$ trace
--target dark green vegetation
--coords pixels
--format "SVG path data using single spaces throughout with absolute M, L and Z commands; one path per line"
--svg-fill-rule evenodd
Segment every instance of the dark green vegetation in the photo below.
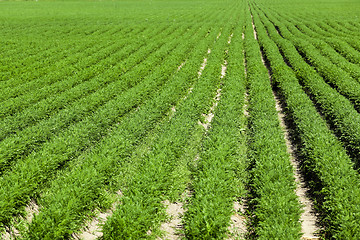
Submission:
M 276 106 L 275 95 L 284 109 L 285 119 L 306 181 L 318 215 L 319 236 L 325 239 L 360 239 L 360 41 L 360 3 L 342 0 L 316 1 L 263 0 L 187 1 L 134 1 L 40 1 L 22 2 L 0 1 L 0 222 L 1 238 L 31 239 L 70 239 L 81 233 L 98 212 L 112 210 L 100 230 L 103 239 L 152 239 L 169 237 L 162 229 L 162 223 L 170 221 L 164 202 L 183 202 L 182 222 L 178 237 L 190 239 L 300 239 L 302 228 L 300 219 L 302 208 L 296 195 L 294 173 Z M 243 218 L 248 232 L 233 233 L 230 217 L 235 213 L 234 202 L 246 202 L 246 213 L 238 212 Z M 38 211 L 31 211 L 28 206 L 35 201 Z

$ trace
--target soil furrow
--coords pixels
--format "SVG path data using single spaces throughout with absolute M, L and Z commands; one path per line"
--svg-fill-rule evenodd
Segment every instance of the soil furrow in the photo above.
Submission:
M 247 206 L 245 203 L 245 199 L 243 199 L 242 203 L 236 200 L 233 204 L 234 213 L 231 217 L 231 223 L 228 229 L 230 233 L 228 238 L 226 239 L 231 240 L 240 239 L 244 239 L 247 233 L 246 218 L 246 210 Z
M 94 240 L 98 238 L 103 236 L 102 229 L 102 225 L 111 214 L 112 216 L 112 214 L 116 207 L 116 205 L 120 204 L 120 200 L 117 200 L 112 205 L 110 209 L 109 209 L 105 212 L 99 212 L 96 217 L 92 218 L 92 220 L 87 222 L 84 227 L 82 232 L 76 234 L 72 234 L 73 239 L 78 240 Z M 119 199 L 122 197 L 122 193 L 123 192 L 119 191 L 116 194 Z

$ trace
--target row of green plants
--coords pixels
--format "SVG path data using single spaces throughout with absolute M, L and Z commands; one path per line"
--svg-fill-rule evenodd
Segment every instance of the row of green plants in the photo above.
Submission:
M 329 34 L 327 26 L 325 29 L 324 29 L 312 23 L 310 23 L 306 24 L 306 26 L 313 31 L 317 33 L 317 38 L 322 38 L 332 46 L 336 51 L 340 53 L 349 61 L 355 64 L 358 64 L 360 59 L 360 45 L 354 38 L 348 37 L 339 37 L 339 34 Z M 325 36 L 320 36 L 323 35 Z
M 64 92 L 60 92 L 54 95 L 50 94 L 43 99 L 27 108 L 12 115 L 6 117 L 0 121 L 0 139 L 3 140 L 9 136 L 35 124 L 42 120 L 49 118 L 65 108 L 73 104 L 80 99 L 87 96 L 92 93 L 97 91 L 111 82 L 117 80 L 113 78 L 108 81 L 99 81 L 99 77 L 91 76 L 95 74 L 99 75 L 98 70 L 99 68 L 103 68 L 105 72 L 101 72 L 102 76 L 106 74 L 106 66 L 112 63 L 116 63 L 127 55 L 133 54 L 132 52 L 122 53 L 121 55 L 120 52 L 110 53 L 111 55 L 95 66 L 91 66 L 73 76 L 63 81 L 67 88 L 61 90 Z M 80 78 L 84 82 L 78 83 Z
M 324 24 L 333 31 L 337 31 L 338 32 L 342 35 L 350 37 L 355 37 L 353 38 L 360 36 L 359 32 L 356 30 L 355 30 L 354 26 L 350 25 L 348 24 L 350 23 L 342 22 L 331 21 L 328 21 L 324 22 Z
M 243 60 L 243 45 L 242 36 L 244 17 L 240 10 L 245 2 L 240 2 L 241 6 L 237 11 L 239 11 L 240 18 L 236 20 L 237 25 L 232 31 L 232 36 L 230 46 L 228 46 L 228 54 L 224 56 L 227 63 L 226 76 L 222 79 L 220 99 L 214 111 L 214 117 L 211 123 L 210 128 L 204 137 L 195 169 L 192 171 L 191 186 L 191 196 L 188 201 L 183 221 L 186 238 L 191 239 L 223 239 L 229 236 L 230 218 L 234 213 L 233 204 L 236 201 L 242 201 L 240 198 L 245 196 L 246 166 L 246 138 L 245 134 L 246 124 L 246 118 L 244 114 L 245 78 Z M 222 59 L 221 54 L 217 58 Z
M 63 45 L 57 42 L 48 43 L 44 38 L 40 45 L 36 45 L 32 42 L 24 41 L 20 38 L 10 40 L 4 41 L 2 48 L 0 72 L 0 85 L 2 89 L 6 87 L 15 86 L 24 83 L 24 80 L 32 80 L 41 76 L 49 70 L 54 68 L 54 66 L 65 59 L 71 54 L 77 54 L 91 47 L 96 47 L 94 43 L 96 41 L 88 41 L 81 44 L 75 44 L 73 40 L 67 41 Z M 130 32 L 130 29 L 124 29 L 124 33 Z M 29 71 L 29 69 L 35 69 L 38 71 Z
M 350 99 L 357 109 L 359 109 L 360 101 L 360 85 L 358 81 L 354 79 L 345 71 L 340 68 L 336 65 L 332 63 L 329 59 L 321 54 L 317 47 L 313 46 L 309 41 L 293 36 L 285 31 L 282 31 L 283 36 L 291 41 L 298 51 L 309 64 L 314 67 L 319 74 L 331 85 L 340 93 Z
M 141 46 L 134 44 L 128 45 L 126 39 L 120 43 L 113 43 L 108 47 L 101 47 L 93 49 L 94 52 L 90 52 L 87 57 L 83 56 L 79 59 L 73 55 L 68 58 L 72 59 L 64 63 L 64 65 L 58 66 L 54 69 L 46 74 L 41 78 L 39 78 L 34 81 L 30 81 L 13 89 L 13 93 L 17 95 L 14 97 L 6 97 L 6 100 L 2 102 L 0 109 L 0 118 L 17 114 L 28 107 L 33 105 L 53 95 L 57 95 L 82 83 L 88 81 L 88 79 L 98 76 L 108 69 L 108 70 L 113 71 L 113 66 L 119 63 L 122 59 L 121 58 L 115 58 L 116 54 L 122 54 L 124 58 L 128 57 L 140 48 Z M 165 36 L 174 31 L 174 29 L 168 29 L 162 34 Z M 149 37 L 154 36 L 158 38 L 159 32 L 156 32 L 153 36 L 151 31 L 149 31 L 150 35 Z M 154 39 L 156 44 L 159 45 L 162 43 Z M 19 91 L 18 89 L 24 89 L 23 91 Z M 77 63 L 72 63 L 74 61 Z
M 346 38 L 350 39 L 354 37 L 355 36 L 350 36 L 355 34 L 353 33 L 350 35 L 346 33 L 344 33 L 341 31 L 339 31 L 330 27 L 328 23 L 324 22 L 319 22 L 317 25 L 320 27 L 318 28 L 324 29 L 322 30 L 329 32 L 327 33 L 334 35 L 332 36 L 337 36 L 341 38 Z
M 120 21 L 122 16 L 114 12 L 105 13 L 105 18 L 93 13 L 91 18 L 75 18 L 71 17 L 59 18 L 55 21 L 51 20 L 47 22 L 34 19 L 50 17 L 37 15 L 25 20 L 23 19 L 24 15 L 8 16 L 14 21 L 3 23 L 2 34 L 2 56 L 1 61 L 4 65 L 0 66 L 1 71 L 0 75 L 6 73 L 3 80 L 8 80 L 10 77 L 17 81 L 28 81 L 31 79 L 39 78 L 43 72 L 57 72 L 54 66 L 55 60 L 63 60 L 78 52 L 83 52 L 85 43 L 89 47 L 101 46 L 104 43 L 118 42 L 125 38 L 130 39 L 138 44 L 146 41 L 145 35 L 137 34 L 137 29 L 141 28 L 152 29 L 153 24 L 144 20 L 141 15 L 135 15 L 129 18 L 128 13 L 123 15 L 127 16 Z M 192 16 L 189 12 L 176 14 L 176 18 L 186 18 Z M 18 71 L 25 74 L 23 78 L 16 77 Z M 40 6 L 39 11 L 43 13 L 47 6 Z M 125 9 L 121 9 L 121 13 L 126 13 Z M 9 12 L 14 11 L 14 8 L 9 8 Z M 160 17 L 165 14 L 157 12 Z M 0 86 L 2 86 L 5 81 L 1 81 Z M 8 47 L 13 51 L 6 51 Z M 159 26 L 165 26 L 162 22 Z M 23 8 L 18 11 L 22 12 Z M 21 25 L 18 21 L 22 21 Z M 20 62 L 14 61 L 19 60 Z M 128 20 L 133 19 L 133 21 Z
M 93 47 L 92 53 L 97 51 L 103 47 L 102 44 L 117 44 L 117 48 L 120 48 L 123 41 L 127 41 L 128 37 L 132 39 L 132 44 L 135 44 L 139 46 L 143 45 L 145 41 L 142 41 L 146 35 L 147 41 L 149 38 L 148 33 L 155 34 L 155 32 L 151 31 L 151 28 L 147 28 L 147 33 L 145 34 L 141 32 L 147 27 L 144 25 L 138 26 L 133 29 L 128 27 L 120 30 L 115 28 L 113 29 L 106 27 L 100 30 L 98 29 L 90 35 L 94 38 L 98 38 L 98 43 L 94 39 L 87 41 L 81 41 L 79 45 L 75 42 L 71 42 L 70 47 L 56 43 L 57 49 L 58 52 L 52 56 L 42 55 L 42 59 L 38 60 L 35 56 L 39 55 L 42 51 L 36 53 L 34 57 L 22 62 L 8 63 L 8 61 L 4 62 L 7 70 L 14 68 L 23 70 L 27 69 L 23 75 L 15 78 L 16 74 L 12 74 L 12 81 L 2 81 L 7 85 L 13 81 L 34 85 L 34 83 L 30 83 L 30 80 L 36 80 L 36 84 L 37 89 L 42 86 L 46 86 L 48 79 L 49 78 L 43 75 L 50 75 L 52 78 L 54 74 L 62 76 L 66 73 L 71 73 L 76 71 L 70 71 L 74 66 L 83 61 L 81 59 L 86 51 L 90 51 Z M 23 91 L 29 91 L 30 87 L 23 87 L 16 90 L 9 87 L 13 87 L 14 86 L 8 86 L 7 91 L 4 91 L 7 96 L 1 96 L 1 99 L 7 99 L 9 94 L 18 94 Z M 126 39 L 122 38 L 116 41 L 116 37 L 120 34 L 126 35 Z M 51 62 L 55 55 L 62 58 L 55 58 L 59 61 Z M 87 26 L 77 26 L 81 30 Z M 69 30 L 74 29 L 69 26 L 66 26 Z M 78 70 L 87 67 L 87 66 L 79 67 Z M 25 66 L 19 69 L 19 65 Z M 166 27 L 163 23 L 161 26 Z M 94 55 L 92 58 L 97 59 Z M 35 36 L 35 32 L 31 35 Z M 96 36 L 100 34 L 102 37 Z M 26 42 L 22 45 L 26 46 Z M 118 30 L 114 32 L 114 29 Z M 67 33 L 71 35 L 71 32 Z M 21 45 L 20 43 L 16 45 Z
M 327 57 L 322 56 L 316 48 L 308 42 L 301 39 L 294 39 L 290 39 L 299 52 L 307 62 L 317 70 L 317 71 L 324 79 L 327 82 L 337 90 L 341 94 L 347 97 L 354 105 L 356 109 L 360 110 L 360 85 L 358 81 L 349 76 L 349 74 L 341 69 L 336 65 L 332 63 Z
M 59 51 L 59 47 L 57 43 L 50 47 L 45 43 L 40 46 L 33 46 L 30 44 L 25 42 L 4 41 L 3 43 L 5 47 L 2 48 L 2 52 L 0 55 L 0 85 L 2 89 L 23 83 L 24 77 L 28 79 L 32 79 L 39 76 L 44 72 L 40 71 L 29 71 L 29 69 L 41 69 L 46 68 L 67 56 L 69 52 L 68 50 L 78 52 L 84 46 L 82 45 L 73 46 L 72 42 L 64 46 L 67 50 Z M 26 66 L 29 68 L 21 67 L 18 66 Z M 88 47 L 92 46 L 89 43 Z
M 143 78 L 150 74 L 154 69 L 149 68 L 149 65 L 161 63 L 168 54 L 177 46 L 177 42 L 170 42 L 166 44 L 162 42 L 148 45 L 133 55 L 124 62 L 120 63 L 105 75 L 99 75 L 94 79 L 98 82 L 103 82 L 104 87 L 95 92 L 76 101 L 67 108 L 60 111 L 56 114 L 33 125 L 20 131 L 15 135 L 9 137 L 0 142 L 0 153 L 1 159 L 0 168 L 2 172 L 19 159 L 22 159 L 33 151 L 38 149 L 45 143 L 59 135 L 61 130 L 63 137 L 66 129 L 77 124 L 82 126 L 87 129 L 91 127 L 84 125 L 84 117 L 93 118 L 92 115 L 101 114 L 106 109 L 111 108 L 112 103 L 108 101 L 114 102 L 116 98 L 121 97 L 121 94 L 143 82 Z M 174 33 L 177 37 L 187 32 L 185 28 L 180 28 Z M 123 70 L 124 63 L 129 69 L 125 74 L 119 75 Z M 133 95 L 133 102 L 142 100 Z M 108 119 L 104 119 L 96 125 L 100 125 L 105 121 L 109 121 Z M 82 138 L 87 139 L 92 135 L 86 134 Z M 117 118 L 116 114 L 109 119 Z M 157 64 L 156 68 L 161 67 Z M 99 129 L 105 129 L 105 126 Z M 134 89 L 131 91 L 139 91 Z M 66 131 L 71 133 L 71 130 Z M 140 85 L 140 88 L 144 87 Z
M 56 73 L 58 73 L 70 75 L 72 71 L 66 71 L 64 71 L 68 68 L 72 70 L 72 66 L 70 67 L 64 68 L 69 64 L 73 65 L 78 61 L 83 58 L 88 57 L 100 50 L 104 46 L 100 45 L 101 46 L 86 44 L 79 46 L 73 46 L 68 49 L 72 52 L 74 52 L 70 58 L 64 56 L 60 58 L 63 54 L 54 54 L 55 56 L 59 56 L 60 59 L 54 64 L 50 67 L 44 68 L 37 68 L 31 64 L 28 64 L 31 66 L 24 65 L 28 63 L 21 63 L 17 67 L 20 69 L 26 69 L 27 71 L 23 74 L 19 76 L 15 76 L 9 79 L 4 79 L 2 82 L 2 87 L 0 91 L 1 95 L 0 100 L 2 102 L 7 101 L 32 91 L 37 90 L 47 85 L 55 83 L 61 79 L 62 75 Z M 46 74 L 48 75 L 46 78 Z
M 348 22 L 339 22 L 327 21 L 326 23 L 334 29 L 341 32 L 348 34 L 348 35 L 359 36 L 358 29 L 353 25 L 352 25 Z
M 131 49 L 126 49 L 127 51 L 108 53 L 110 55 L 95 65 L 87 67 L 83 70 L 57 84 L 52 85 L 26 95 L 11 102 L 11 104 L 5 104 L 3 109 L 0 109 L 8 116 L 0 121 L 0 139 L 2 140 L 12 134 L 20 131 L 37 123 L 42 120 L 49 118 L 80 99 L 104 87 L 112 81 L 117 80 L 114 78 L 107 81 L 99 81 L 99 75 L 107 75 L 106 70 L 111 72 L 114 67 L 112 65 L 122 60 L 132 54 L 134 54 Z M 40 100 L 36 103 L 30 103 L 23 100 L 27 98 L 33 100 L 35 99 Z M 8 113 L 9 108 L 16 113 L 14 114 Z M 22 108 L 23 110 L 19 112 L 17 108 Z M 52 90 L 59 91 L 56 93 L 52 92 Z M 103 72 L 99 72 L 99 68 L 103 70 Z M 119 75 L 124 73 L 119 71 Z M 38 98 L 43 98 L 42 101 Z
M 320 224 L 324 227 L 323 231 L 326 238 L 341 239 L 355 239 L 359 238 L 359 224 L 360 210 L 359 206 L 360 196 L 360 183 L 358 174 L 353 168 L 353 164 L 341 144 L 332 133 L 329 129 L 325 121 L 320 116 L 312 102 L 303 90 L 296 77 L 295 73 L 285 62 L 277 46 L 268 35 L 264 27 L 256 14 L 254 14 L 254 19 L 259 38 L 260 45 L 261 45 L 271 68 L 274 84 L 281 96 L 283 101 L 286 106 L 286 112 L 288 116 L 288 120 L 291 121 L 294 133 L 298 142 L 298 151 L 302 158 L 301 166 L 310 187 L 312 195 L 320 217 Z
M 278 17 L 277 21 L 283 22 L 283 24 L 287 23 L 288 29 L 295 35 L 309 42 L 313 45 L 320 50 L 321 54 L 330 59 L 332 63 L 336 64 L 338 66 L 342 69 L 350 74 L 350 76 L 359 81 L 360 75 L 359 71 L 360 67 L 357 63 L 360 61 L 356 57 L 360 55 L 355 49 L 346 46 L 343 41 L 339 40 L 335 37 L 330 37 L 324 38 L 320 35 L 310 29 L 304 24 L 300 22 L 296 22 L 290 19 L 282 17 L 283 18 Z M 337 48 L 336 46 L 342 46 L 342 49 Z
M 122 48 L 127 43 L 123 41 L 105 41 L 99 44 L 96 44 L 92 41 L 84 41 L 83 43 L 77 44 L 73 44 L 64 49 L 61 49 L 65 46 L 57 46 L 57 52 L 50 56 L 43 56 L 43 60 L 32 59 L 18 63 L 14 66 L 24 71 L 25 72 L 17 76 L 12 74 L 11 78 L 5 79 L 1 83 L 1 101 L 7 100 L 10 98 L 21 96 L 35 90 L 38 90 L 49 85 L 65 79 L 73 74 L 90 66 L 95 64 L 103 58 L 102 54 L 106 53 L 106 50 L 111 52 Z M 140 33 L 144 29 L 139 28 L 138 31 L 133 31 L 134 34 Z M 7 63 L 4 65 L 11 69 L 11 64 Z M 32 61 L 38 62 L 39 66 L 35 65 Z
M 112 129 L 111 135 L 103 140 L 98 147 L 80 158 L 78 163 L 69 169 L 58 174 L 58 178 L 52 182 L 48 190 L 42 194 L 39 204 L 43 207 L 41 213 L 35 217 L 29 227 L 26 237 L 30 239 L 60 239 L 69 237 L 74 232 L 78 231 L 86 218 L 94 209 L 105 205 L 108 200 L 104 198 L 104 188 L 114 192 L 124 185 L 111 183 L 118 177 L 125 180 L 132 177 L 126 169 L 129 165 L 140 164 L 130 157 L 133 151 L 143 142 L 147 135 L 156 133 L 162 130 L 161 126 L 167 122 L 167 114 L 172 111 L 171 106 L 175 104 L 187 94 L 189 88 L 197 79 L 197 71 L 202 60 L 203 53 L 207 51 L 207 44 L 210 39 L 203 40 L 203 35 L 200 31 L 196 36 L 180 43 L 179 53 L 182 58 L 187 58 L 185 65 L 177 72 L 173 72 L 169 80 L 154 97 L 148 100 L 135 112 L 131 114 Z M 169 60 L 179 64 L 177 55 Z M 161 130 L 152 130 L 160 127 Z
M 82 25 L 72 26 L 61 24 L 57 26 L 53 36 L 49 36 L 46 40 L 42 39 L 40 44 L 35 44 L 24 39 L 24 28 L 17 30 L 17 26 L 12 26 L 11 31 L 11 35 L 19 34 L 19 38 L 13 37 L 6 41 L 2 49 L 1 57 L 0 76 L 0 84 L 1 88 L 5 87 L 9 87 L 13 84 L 19 84 L 26 80 L 38 78 L 44 74 L 54 69 L 54 67 L 70 55 L 81 52 L 90 47 L 101 47 L 98 42 L 103 43 L 115 42 L 118 35 L 126 36 L 130 38 L 136 38 L 138 33 L 139 25 L 135 27 L 130 25 L 123 27 L 105 26 L 92 34 L 92 38 L 86 41 L 82 40 L 80 45 L 78 39 L 73 39 L 72 32 L 87 28 L 87 23 Z M 59 36 L 60 32 L 66 33 L 71 38 L 63 42 L 52 41 L 54 36 Z M 26 30 L 32 29 L 27 34 L 35 39 L 38 35 L 34 31 L 36 27 L 33 26 Z M 36 26 L 40 29 L 36 31 L 46 31 L 49 27 L 47 23 L 46 25 Z M 96 40 L 99 36 L 99 31 L 102 38 L 100 42 Z M 35 69 L 38 71 L 29 71 L 29 69 Z M 143 24 L 140 28 L 146 28 Z M 7 39 L 3 34 L 3 39 Z
M 45 93 L 45 99 L 18 112 L 15 115 L 7 117 L 0 122 L 0 139 L 2 140 L 12 134 L 20 131 L 37 123 L 42 120 L 47 119 L 51 117 L 60 111 L 65 108 L 69 108 L 69 106 L 74 104 L 81 99 L 103 88 L 117 80 L 117 78 L 130 70 L 139 63 L 139 59 L 143 59 L 153 52 L 155 48 L 162 45 L 154 45 L 153 50 L 150 45 L 149 49 L 144 47 L 139 49 L 138 45 L 129 44 L 127 47 L 120 45 L 123 49 L 117 52 L 108 52 L 106 57 L 95 65 L 87 67 L 73 76 L 62 81 L 63 85 L 66 85 L 67 88 L 62 89 L 60 93 L 53 95 Z M 28 95 L 24 96 L 24 98 L 35 96 L 37 98 L 41 94 L 37 91 Z M 22 106 L 24 102 L 19 99 L 20 104 L 17 106 Z M 116 70 L 117 75 L 113 74 Z M 157 38 L 153 40 L 161 39 L 162 38 Z
M 119 86 L 128 87 L 129 90 L 121 92 L 121 88 L 117 90 L 117 95 L 96 111 L 81 121 L 72 125 L 67 129 L 51 140 L 45 141 L 41 148 L 28 156 L 18 161 L 14 166 L 12 170 L 7 173 L 0 179 L 1 191 L 1 220 L 2 224 L 7 225 L 14 215 L 22 212 L 21 207 L 28 203 L 30 196 L 35 196 L 41 191 L 41 187 L 52 178 L 58 169 L 65 167 L 69 161 L 75 161 L 77 157 L 87 149 L 95 145 L 105 136 L 111 133 L 110 128 L 120 122 L 142 105 L 144 101 L 154 95 L 176 70 L 183 60 L 183 49 L 175 48 L 181 43 L 182 39 L 180 38 L 175 41 L 170 42 L 160 49 L 148 59 L 146 59 L 144 66 L 138 65 L 137 69 L 143 72 L 135 71 L 130 78 L 123 78 L 117 81 Z M 93 99 L 91 103 L 102 103 L 104 96 Z M 150 63 L 157 63 L 157 67 L 153 69 L 149 68 Z M 189 31 L 184 37 L 191 37 L 193 32 Z M 169 60 L 164 68 L 160 62 Z M 84 105 L 79 105 L 78 108 L 87 107 Z M 37 140 L 36 136 L 32 135 Z M 15 182 L 19 184 L 12 184 Z
M 296 28 L 290 23 L 288 28 L 295 36 L 300 37 L 300 36 L 305 39 L 313 45 L 320 50 L 321 54 L 329 59 L 332 63 L 336 65 L 346 72 L 353 78 L 358 81 L 360 81 L 360 65 L 355 64 L 350 62 L 344 57 L 340 54 L 329 44 L 327 42 L 334 42 L 334 40 L 330 39 L 326 42 L 320 39 L 315 35 L 314 37 L 303 24 L 297 24 Z M 347 53 L 352 55 L 354 53 Z M 305 34 L 301 34 L 302 31 Z M 354 49 L 353 52 L 357 52 Z
M 174 102 L 164 105 L 159 103 L 165 101 L 169 101 L 171 98 L 173 102 L 175 97 L 179 98 L 178 94 L 172 95 L 182 89 L 182 93 L 183 92 L 188 90 L 188 83 L 182 80 L 188 78 L 182 74 L 190 74 L 196 76 L 196 69 L 200 68 L 198 66 L 202 59 L 202 55 L 199 55 L 199 51 L 196 51 L 197 62 L 192 61 L 195 59 L 188 60 L 179 73 L 181 75 L 176 75 L 177 80 L 170 85 L 172 90 L 167 89 L 167 88 L 162 91 L 161 97 L 156 98 L 155 102 L 151 100 L 147 105 L 138 110 L 142 112 L 133 116 L 135 117 L 128 120 L 127 119 L 125 124 L 118 127 L 119 128 L 118 133 L 114 133 L 111 138 L 112 139 L 108 141 L 100 148 L 101 153 L 97 152 L 96 154 L 98 157 L 100 153 L 102 157 L 101 165 L 108 171 L 112 168 L 108 166 L 110 163 L 114 164 L 114 161 L 118 161 L 121 156 L 125 157 L 129 154 L 129 150 L 134 148 L 135 146 L 130 147 L 127 143 L 124 149 L 115 151 L 119 154 L 115 154 L 114 149 L 117 149 L 117 147 L 123 141 L 135 144 L 138 140 L 137 138 L 142 136 L 136 136 L 139 134 L 143 134 L 146 127 L 153 124 L 155 119 L 151 118 L 155 116 L 161 117 L 160 113 L 164 113 L 165 110 L 169 110 L 169 105 L 171 106 Z M 67 181 L 71 181 L 73 178 L 73 174 L 82 174 L 78 172 L 79 170 L 84 171 L 88 171 L 88 168 L 82 167 L 71 172 L 71 176 L 67 177 Z M 77 198 L 77 201 L 83 201 L 83 199 L 79 193 L 74 193 L 77 195 L 71 194 L 72 198 Z M 65 190 L 68 194 L 71 190 L 70 186 L 68 189 L 57 189 L 63 191 L 56 196 L 64 196 L 64 192 Z M 55 197 L 50 199 L 57 202 L 65 200 Z M 84 180 L 76 183 L 83 188 L 84 188 Z M 100 161 L 97 157 L 91 156 L 92 161 Z M 135 136 L 136 138 L 129 137 L 134 135 L 134 134 L 129 134 L 129 131 L 135 131 Z M 206 50 L 207 44 L 203 44 L 202 51 Z M 60 184 L 55 183 L 53 187 L 59 188 Z M 86 187 L 95 188 L 98 186 L 92 186 L 91 184 Z M 71 219 L 64 219 L 64 222 L 70 220 L 69 224 L 72 222 Z M 83 207 L 85 204 L 79 204 L 78 207 Z M 185 70 L 189 65 L 192 69 Z M 71 209 L 64 209 L 64 213 L 70 210 Z M 96 174 L 104 174 L 104 172 L 99 173 L 93 173 Z M 93 176 L 85 176 L 93 179 Z M 99 181 L 103 181 L 105 179 L 100 178 Z M 114 174 L 114 169 L 110 171 Z M 51 206 L 55 206 L 57 204 L 51 204 Z M 53 215 L 51 216 L 47 216 L 47 218 L 55 216 Z M 99 197 L 94 195 L 90 197 Z M 191 42 L 187 44 L 191 46 Z M 83 192 L 86 196 L 86 191 Z M 148 121 L 144 121 L 145 118 Z M 73 202 L 76 199 L 72 199 Z M 179 90 L 174 90 L 179 88 Z M 124 133 L 124 128 L 126 130 Z M 109 157 L 109 152 L 111 153 Z M 82 193 L 83 191 L 78 191 Z M 106 152 L 102 151 L 106 150 Z M 96 189 L 99 190 L 100 188 Z
M 265 25 L 270 36 L 277 44 L 284 57 L 292 67 L 301 83 L 319 108 L 324 117 L 330 124 L 341 141 L 344 142 L 349 152 L 354 158 L 357 167 L 359 166 L 360 152 L 360 115 L 354 108 L 351 102 L 326 83 L 324 81 L 313 68 L 304 61 L 290 41 L 281 38 L 281 36 L 276 32 L 274 27 L 266 17 L 262 14 L 262 18 Z M 275 24 L 277 24 L 282 35 L 290 39 L 297 38 L 300 36 L 296 35 L 292 35 L 285 26 L 280 22 L 276 21 Z
M 342 55 L 349 61 L 354 64 L 358 64 L 360 59 L 360 45 L 357 41 L 352 38 L 348 36 L 341 36 L 338 31 L 336 34 L 328 32 L 329 26 L 320 27 L 320 21 L 319 19 L 318 24 L 313 21 L 315 20 L 309 21 L 303 21 L 304 17 L 299 20 L 298 18 L 294 18 L 294 15 L 290 15 L 287 13 L 274 10 L 273 13 L 274 16 L 278 15 L 278 18 L 283 18 L 288 20 L 292 22 L 296 27 L 300 26 L 308 28 L 312 32 L 312 36 L 317 39 L 321 39 L 329 44 L 338 52 Z
M 301 235 L 301 225 L 300 220 L 301 206 L 295 192 L 296 187 L 293 167 L 290 162 L 290 158 L 285 141 L 283 129 L 281 128 L 278 113 L 275 107 L 276 104 L 270 82 L 270 73 L 262 61 L 260 47 L 258 43 L 254 38 L 251 15 L 253 11 L 247 11 L 247 16 L 245 28 L 245 54 L 247 74 L 247 81 L 249 92 L 249 144 L 250 176 L 249 178 L 250 198 L 248 203 L 250 212 L 251 220 L 250 232 L 258 239 L 299 239 Z M 263 37 L 258 33 L 259 38 Z
M 188 95 L 186 99 L 177 106 L 174 115 L 167 124 L 163 126 L 162 130 L 155 141 L 150 151 L 141 157 L 139 167 L 130 180 L 126 188 L 123 192 L 124 196 L 114 212 L 106 222 L 103 229 L 104 239 L 136 239 L 145 238 L 150 229 L 152 237 L 160 234 L 158 230 L 162 222 L 166 220 L 166 216 L 165 207 L 162 201 L 167 200 L 173 201 L 181 195 L 185 190 L 188 174 L 187 166 L 192 165 L 195 157 L 193 150 L 200 144 L 201 136 L 205 130 L 198 122 L 202 117 L 202 114 L 207 113 L 213 104 L 213 99 L 220 85 L 220 78 L 221 66 L 224 60 L 225 50 L 227 46 L 228 37 L 231 33 L 231 27 L 228 23 L 224 28 L 221 23 L 232 21 L 236 9 L 232 9 L 217 16 L 216 31 L 211 38 L 215 37 L 215 43 L 210 45 L 211 52 L 208 56 L 207 60 L 207 64 L 198 82 L 193 88 L 192 93 Z M 188 238 L 195 239 L 192 232 L 184 231 Z M 221 30 L 221 36 L 216 39 L 219 29 Z M 199 237 L 202 239 L 209 239 L 208 235 Z M 186 154 L 190 152 L 194 154 Z

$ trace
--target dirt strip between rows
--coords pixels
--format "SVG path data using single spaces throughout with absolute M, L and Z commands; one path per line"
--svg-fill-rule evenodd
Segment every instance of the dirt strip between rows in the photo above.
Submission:
M 20 216 L 16 218 L 15 219 L 15 226 L 18 222 L 21 226 L 27 228 L 26 224 L 30 224 L 33 220 L 34 216 L 38 214 L 40 210 L 40 206 L 34 201 L 36 200 L 31 200 L 29 204 L 25 207 L 25 217 Z M 1 236 L 0 235 L 0 239 L 6 240 L 17 239 L 21 238 L 21 235 L 19 230 L 14 226 L 10 227 L 12 228 L 7 229 L 5 233 Z
M 121 204 L 120 200 L 123 195 L 121 191 L 116 192 L 116 193 L 118 200 L 113 203 L 111 209 L 109 209 L 105 212 L 101 212 L 95 217 L 90 221 L 89 221 L 84 225 L 86 226 L 81 233 L 76 234 L 72 234 L 72 238 L 78 240 L 94 240 L 98 238 L 103 236 L 102 229 L 102 224 L 105 222 L 108 217 L 112 215 L 113 211 L 115 211 L 117 204 Z

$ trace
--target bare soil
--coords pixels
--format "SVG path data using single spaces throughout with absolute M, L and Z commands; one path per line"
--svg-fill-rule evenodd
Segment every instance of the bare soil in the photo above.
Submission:
M 109 216 L 111 216 L 116 207 L 116 206 L 121 202 L 117 201 L 113 203 L 112 207 L 105 212 L 101 212 L 95 217 L 90 221 L 86 223 L 85 227 L 84 227 L 82 232 L 78 234 L 72 234 L 72 238 L 78 240 L 94 240 L 98 238 L 103 236 L 102 229 L 102 225 L 106 220 Z M 117 193 L 118 197 L 122 197 L 123 193 L 119 190 Z
M 207 64 L 207 58 L 205 57 L 201 66 L 198 72 L 198 76 L 199 78 L 202 74 L 202 73 L 205 68 Z M 207 54 L 208 56 L 211 52 L 211 49 L 208 49 Z
M 39 214 L 40 208 L 34 200 L 31 200 L 29 204 L 25 207 L 25 214 L 26 212 L 25 218 L 21 217 L 14 221 L 17 222 L 26 222 L 26 224 L 30 224 L 32 221 L 35 215 Z M 8 240 L 21 238 L 21 236 L 20 231 L 13 226 L 11 228 L 7 229 L 7 231 L 1 236 L 0 237 L 1 239 Z
M 228 44 L 230 44 L 232 40 L 233 34 L 233 33 L 229 36 L 228 40 Z
M 185 65 L 186 61 L 185 61 L 179 65 L 177 71 L 177 72 L 181 70 L 181 68 Z
M 231 217 L 231 224 L 228 229 L 229 229 L 230 234 L 227 240 L 244 239 L 244 238 L 247 233 L 246 221 L 245 212 L 246 206 L 245 202 L 241 203 L 237 201 L 233 203 L 234 214 Z
M 184 212 L 183 203 L 181 202 L 176 202 L 172 203 L 167 200 L 163 203 L 167 208 L 166 209 L 167 214 L 170 218 L 170 220 L 166 222 L 165 222 L 161 225 L 160 230 L 164 231 L 166 233 L 164 237 L 159 237 L 158 240 L 176 240 L 181 239 L 181 235 L 179 232 L 180 229 L 182 229 L 181 218 L 183 216 Z

